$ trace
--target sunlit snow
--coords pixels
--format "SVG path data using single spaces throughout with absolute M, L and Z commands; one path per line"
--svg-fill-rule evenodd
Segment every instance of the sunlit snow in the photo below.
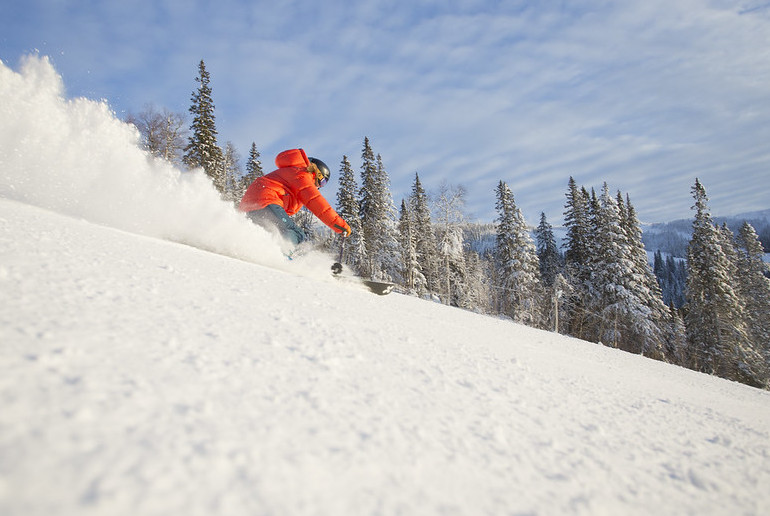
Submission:
M 286 262 L 275 241 L 219 200 L 203 174 L 183 173 L 147 157 L 136 147 L 136 135 L 101 102 L 67 98 L 61 80 L 45 58 L 32 57 L 17 71 L 0 66 L 0 515 L 132 515 L 609 514 L 768 514 L 770 510 L 770 393 L 593 344 L 398 294 L 379 297 L 328 276 L 331 257 L 316 254 L 303 261 Z

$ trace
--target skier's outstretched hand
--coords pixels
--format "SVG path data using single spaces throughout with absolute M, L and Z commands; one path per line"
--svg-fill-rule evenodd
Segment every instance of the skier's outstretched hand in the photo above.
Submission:
M 349 224 L 345 223 L 344 227 L 336 224 L 335 225 L 336 228 L 339 229 L 344 238 L 349 237 L 352 232 L 351 228 L 350 228 Z

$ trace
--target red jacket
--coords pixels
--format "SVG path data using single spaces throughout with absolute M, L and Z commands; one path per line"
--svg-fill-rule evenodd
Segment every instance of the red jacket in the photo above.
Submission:
M 305 206 L 326 225 L 338 233 L 348 228 L 348 224 L 339 216 L 322 195 L 315 185 L 315 176 L 306 169 L 310 164 L 304 149 L 292 149 L 281 152 L 276 158 L 275 162 L 278 169 L 255 180 L 247 189 L 238 207 L 240 211 L 247 212 L 262 209 L 269 205 L 274 204 L 282 207 L 288 215 L 295 215 L 302 206 Z

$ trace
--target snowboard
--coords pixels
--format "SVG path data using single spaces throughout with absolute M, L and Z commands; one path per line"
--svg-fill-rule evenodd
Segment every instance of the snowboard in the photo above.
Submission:
M 393 291 L 395 285 L 392 283 L 384 282 L 380 282 L 363 278 L 356 276 L 346 276 L 342 275 L 343 266 L 340 262 L 336 262 L 331 266 L 332 273 L 337 279 L 352 281 L 363 284 L 370 292 L 379 295 L 386 295 Z

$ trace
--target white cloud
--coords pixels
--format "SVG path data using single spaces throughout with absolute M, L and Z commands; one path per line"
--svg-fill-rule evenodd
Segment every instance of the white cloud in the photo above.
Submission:
M 134 10 L 111 3 L 94 10 L 34 9 L 38 27 L 27 36 L 14 31 L 9 49 L 25 49 L 44 36 L 71 93 L 104 96 L 118 109 L 139 109 L 146 101 L 186 112 L 199 60 L 204 58 L 211 73 L 221 139 L 234 141 L 243 155 L 254 140 L 267 164 L 283 146 L 303 145 L 335 165 L 345 153 L 357 168 L 364 136 L 369 136 L 390 172 L 395 196 L 408 193 L 416 171 L 429 189 L 444 180 L 468 186 L 468 208 L 486 221 L 494 217 L 494 187 L 500 179 L 508 181 L 531 222 L 544 210 L 552 220 L 561 216 L 568 177 L 590 187 L 606 182 L 629 193 L 643 220 L 661 220 L 689 216 L 690 190 L 696 176 L 707 186 L 715 213 L 767 208 L 770 128 L 770 21 L 765 2 L 734 3 L 708 0 L 609 2 L 406 2 L 252 2 L 229 0 L 212 8 L 173 0 Z

